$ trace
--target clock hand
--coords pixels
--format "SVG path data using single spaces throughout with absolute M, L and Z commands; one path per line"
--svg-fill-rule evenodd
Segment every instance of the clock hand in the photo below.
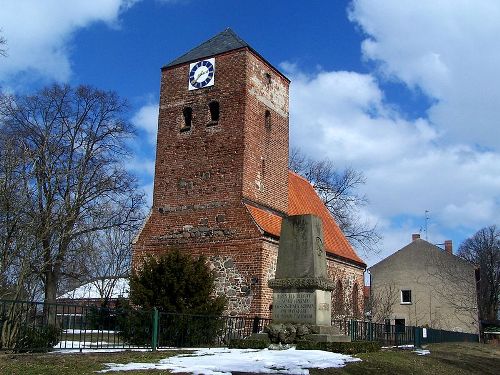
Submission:
M 200 71 L 197 75 L 193 82 L 191 83 L 194 84 L 195 84 L 201 76 L 202 75 L 206 73 L 205 71 L 201 70 Z

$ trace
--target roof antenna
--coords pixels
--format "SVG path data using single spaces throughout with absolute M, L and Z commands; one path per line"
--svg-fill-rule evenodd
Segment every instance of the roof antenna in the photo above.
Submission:
M 425 210 L 425 239 L 427 242 L 428 238 L 428 224 L 429 218 L 430 218 L 428 214 L 429 214 L 429 210 Z

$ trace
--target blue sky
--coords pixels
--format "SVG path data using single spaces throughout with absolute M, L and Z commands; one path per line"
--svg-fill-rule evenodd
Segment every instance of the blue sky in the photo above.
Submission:
M 352 166 L 364 172 L 368 182 L 363 189 L 371 202 L 362 212 L 363 219 L 378 226 L 384 237 L 379 255 L 363 256 L 370 265 L 405 245 L 425 224 L 425 210 L 429 211 L 428 240 L 437 244 L 452 238 L 456 250 L 462 240 L 484 226 L 500 223 L 500 140 L 498 129 L 500 117 L 500 38 L 500 2 L 493 0 L 420 0 L 292 1 L 256 1 L 142 0 L 0 0 L 0 28 L 8 43 L 8 57 L 0 59 L 0 85 L 4 91 L 27 93 L 52 82 L 82 83 L 116 91 L 130 102 L 130 120 L 139 128 L 139 138 L 133 143 L 134 155 L 128 165 L 140 176 L 143 187 L 151 195 L 160 67 L 229 26 L 292 80 L 290 95 L 290 142 L 314 158 L 330 157 L 340 167 Z

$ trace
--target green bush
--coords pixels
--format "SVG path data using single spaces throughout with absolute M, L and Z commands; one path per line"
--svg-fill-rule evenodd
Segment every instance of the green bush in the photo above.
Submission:
M 130 280 L 130 300 L 132 304 L 149 310 L 155 307 L 165 313 L 199 314 L 214 316 L 220 316 L 225 309 L 226 301 L 224 297 L 218 297 L 214 295 L 215 288 L 214 284 L 215 276 L 210 270 L 204 257 L 194 258 L 175 249 L 157 258 L 151 256 L 147 258 L 138 272 L 134 272 Z
M 320 350 L 338 353 L 347 354 L 352 354 L 374 352 L 381 350 L 381 344 L 377 342 L 371 341 L 340 342 L 319 342 L 305 341 L 301 341 L 297 343 L 296 350 Z
M 49 351 L 60 341 L 62 330 L 56 326 L 50 325 L 37 327 L 31 326 L 23 327 L 19 332 L 15 347 L 15 352 L 45 352 Z
M 270 340 L 268 338 L 267 340 L 263 339 L 231 339 L 229 343 L 228 347 L 232 349 L 263 349 L 267 348 L 270 344 Z
M 223 327 L 223 322 L 220 318 L 226 306 L 226 298 L 215 296 L 215 275 L 209 268 L 204 257 L 195 258 L 174 249 L 158 258 L 150 257 L 146 259 L 138 272 L 134 272 L 130 280 L 130 300 L 133 305 L 148 310 L 156 308 L 160 311 L 159 346 L 193 346 L 205 344 L 213 344 Z M 125 326 L 124 335 L 130 342 L 134 341 L 138 343 L 144 341 L 145 337 L 135 322 L 140 323 L 139 319 L 132 315 L 129 322 Z
M 152 321 L 152 311 L 148 311 L 139 309 L 132 308 L 129 303 L 123 303 L 122 307 L 116 311 L 116 330 L 118 330 L 122 339 L 131 345 L 140 346 L 150 345 L 152 338 L 152 329 L 151 325 Z
M 224 322 L 219 316 L 210 316 L 179 314 L 160 314 L 160 327 L 159 342 L 160 346 L 180 346 L 184 347 L 203 346 L 212 346 L 216 344 L 216 340 L 222 332 L 224 326 Z

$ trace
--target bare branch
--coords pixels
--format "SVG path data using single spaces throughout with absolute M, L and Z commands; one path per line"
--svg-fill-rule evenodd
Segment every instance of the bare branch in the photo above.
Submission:
M 74 88 L 67 85 L 52 85 L 31 96 L 2 96 L 0 103 L 0 114 L 3 125 L 1 129 L 3 137 L 14 144 L 20 145 L 17 150 L 20 162 L 18 178 L 24 189 L 19 191 L 24 205 L 29 208 L 22 220 L 22 225 L 30 229 L 37 256 L 32 268 L 37 270 L 44 285 L 46 301 L 54 301 L 62 277 L 71 271 L 70 264 L 77 258 L 90 254 L 89 249 L 78 245 L 82 237 L 108 230 L 132 226 L 142 218 L 143 195 L 137 191 L 137 179 L 125 170 L 125 164 L 129 151 L 125 142 L 135 134 L 133 128 L 123 118 L 127 105 L 115 93 L 102 91 L 86 86 Z
M 338 169 L 330 159 L 316 160 L 308 158 L 297 148 L 291 148 L 289 163 L 289 169 L 304 176 L 313 186 L 346 237 L 350 242 L 352 246 L 367 253 L 378 251 L 378 244 L 381 238 L 376 225 L 372 225 L 361 219 L 360 209 L 368 203 L 367 197 L 359 192 L 359 188 L 367 182 L 363 173 L 350 167 L 343 170 Z
M 481 320 L 494 320 L 498 317 L 500 293 L 500 231 L 495 224 L 480 230 L 461 244 L 458 251 L 458 256 L 464 259 L 475 266 L 479 273 L 478 298 L 479 315 Z

